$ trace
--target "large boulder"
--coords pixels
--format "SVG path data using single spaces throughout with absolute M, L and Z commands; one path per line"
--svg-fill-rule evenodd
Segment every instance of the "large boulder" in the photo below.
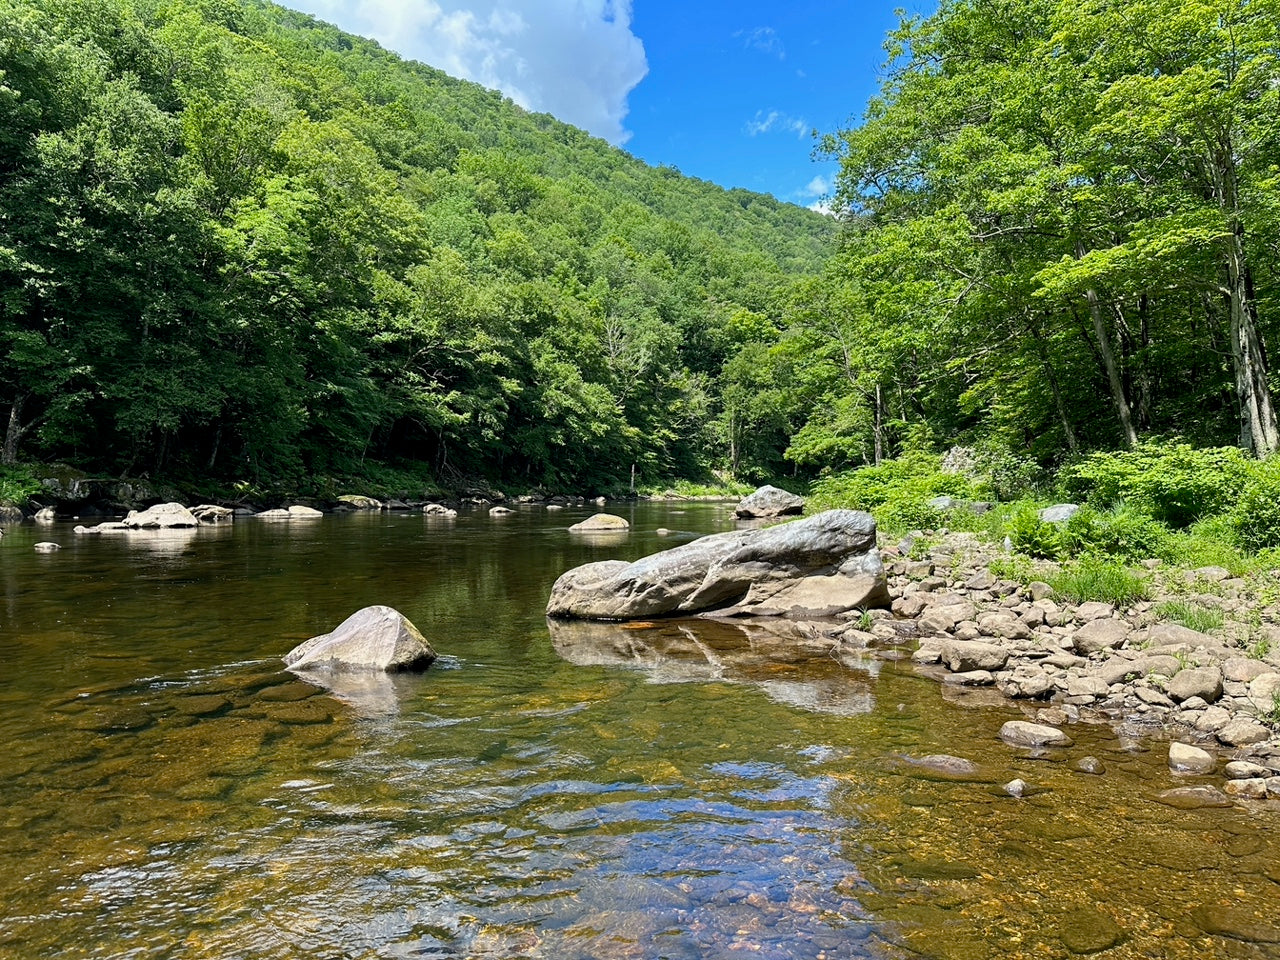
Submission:
M 285 665 L 293 670 L 324 669 L 353 669 L 391 672 L 426 669 L 437 657 L 430 644 L 410 621 L 393 608 L 377 605 L 364 608 L 351 615 L 330 633 L 311 638 L 291 650 L 284 658 Z
M 740 502 L 735 509 L 735 516 L 742 518 L 771 518 L 790 515 L 799 515 L 804 511 L 805 499 L 773 486 L 767 485 L 761 487 Z
M 202 524 L 213 524 L 232 521 L 235 512 L 230 508 L 218 505 L 202 504 L 191 508 L 191 514 Z
M 124 519 L 123 524 L 130 529 L 166 529 L 195 527 L 199 526 L 199 520 L 181 503 L 172 502 L 159 504 L 140 512 L 133 511 Z
M 797 618 L 831 616 L 858 608 L 887 607 L 890 602 L 884 569 L 877 549 L 875 520 L 867 513 L 847 510 L 835 510 L 770 528 L 711 535 L 631 563 L 615 560 L 592 563 L 568 571 L 554 584 L 547 610 L 548 616 L 560 618 L 623 620 L 714 612 L 720 615 L 787 616 Z
M 378 511 L 382 510 L 384 505 L 381 501 L 374 498 L 362 495 L 343 495 L 338 498 L 338 502 L 347 508 L 355 510 L 365 510 Z
M 569 531 L 580 532 L 612 532 L 625 531 L 629 529 L 629 522 L 623 517 L 605 513 L 597 513 L 589 518 L 569 527 Z

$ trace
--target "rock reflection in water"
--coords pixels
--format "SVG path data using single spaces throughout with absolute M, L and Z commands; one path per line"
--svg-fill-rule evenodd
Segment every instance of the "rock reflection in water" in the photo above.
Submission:
M 352 709 L 356 716 L 367 719 L 390 718 L 400 714 L 405 701 L 417 695 L 430 675 L 417 673 L 390 673 L 373 670 L 338 670 L 337 669 L 297 669 L 290 671 L 301 680 L 320 688 L 333 698 Z M 448 669 L 451 663 L 436 661 L 435 670 Z
M 721 681 L 755 685 L 777 702 L 822 713 L 845 716 L 870 713 L 875 705 L 870 683 L 880 668 L 880 661 L 851 650 L 807 624 L 781 620 L 742 621 L 695 619 L 621 623 L 620 622 L 547 620 L 554 648 L 563 659 L 580 666 L 629 666 L 646 671 L 654 682 L 669 683 Z

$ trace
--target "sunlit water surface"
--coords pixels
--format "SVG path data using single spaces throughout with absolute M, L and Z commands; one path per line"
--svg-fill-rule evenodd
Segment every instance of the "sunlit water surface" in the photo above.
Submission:
M 958 703 L 906 663 L 721 625 L 550 630 L 541 611 L 558 574 L 586 560 L 637 557 L 680 541 L 656 535 L 658 527 L 705 533 L 733 527 L 726 505 L 645 505 L 614 507 L 634 524 L 625 538 L 581 539 L 564 528 L 587 513 L 529 508 L 501 520 L 478 511 L 451 522 L 382 513 L 99 539 L 73 536 L 69 525 L 13 526 L 0 544 L 0 801 L 0 956 L 17 958 L 756 957 L 776 958 L 1065 957 L 1110 941 L 1108 957 L 1278 957 L 1265 928 L 1280 901 L 1276 810 L 1175 811 L 1151 799 L 1173 783 L 1163 746 L 1102 727 L 1072 728 L 1077 747 L 1038 757 L 1003 746 L 994 735 L 1018 708 L 980 698 Z M 347 680 L 327 690 L 280 671 L 280 655 L 372 603 L 393 605 L 418 624 L 443 657 L 426 675 Z M 982 773 L 958 783 L 902 760 L 940 752 L 976 760 Z M 1260 918 L 1263 929 L 1204 935 L 1204 914 Z M 1105 776 L 1078 774 L 1071 762 L 1089 753 L 1104 760 Z M 999 786 L 1017 776 L 1037 789 L 1018 801 Z M 35 554 L 37 539 L 62 543 L 60 553 Z

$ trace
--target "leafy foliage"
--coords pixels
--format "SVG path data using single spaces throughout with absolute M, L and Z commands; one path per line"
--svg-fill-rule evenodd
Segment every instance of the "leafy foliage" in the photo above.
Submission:
M 1280 459 L 1274 458 L 1254 467 L 1250 472 L 1238 500 L 1230 513 L 1230 521 L 1239 543 L 1248 548 L 1256 550 L 1263 548 L 1280 547 Z
M 1173 527 L 1185 527 L 1202 517 L 1221 513 L 1239 497 L 1249 471 L 1249 460 L 1239 448 L 1229 447 L 1195 449 L 1185 443 L 1167 444 L 1146 441 L 1129 451 L 1092 454 L 1079 463 L 1068 466 L 1059 476 L 1068 497 L 1087 498 L 1095 505 L 1105 507 L 1123 503 Z
M 739 408 L 763 416 L 754 394 L 749 357 L 724 374 L 742 349 L 775 337 L 790 283 L 819 269 L 835 225 L 826 217 L 744 191 L 727 191 L 638 161 L 579 131 L 297 13 L 257 0 L 176 5 L 149 0 L 0 0 L 0 408 L 11 416 L 2 458 L 66 458 L 94 471 L 162 473 L 200 483 L 300 486 L 327 477 L 361 476 L 378 485 L 385 471 L 604 488 L 628 481 L 633 464 L 645 482 L 704 477 L 728 461 L 745 473 L 778 464 L 790 434 L 786 421 L 753 447 L 740 417 L 727 437 L 719 426 Z

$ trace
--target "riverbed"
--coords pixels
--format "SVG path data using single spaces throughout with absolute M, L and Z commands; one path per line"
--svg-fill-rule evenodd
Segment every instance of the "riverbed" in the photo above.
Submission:
M 565 529 L 592 511 L 524 507 L 508 518 L 467 511 L 454 521 L 385 512 L 104 537 L 75 537 L 69 523 L 12 526 L 0 544 L 0 817 L 0 956 L 18 958 L 705 958 L 1073 957 L 1280 957 L 1272 919 L 1280 893 L 1280 835 L 1275 814 L 1261 809 L 1174 810 L 1152 799 L 1165 788 L 1199 781 L 1171 775 L 1159 731 L 1075 725 L 1075 747 L 1037 754 L 1000 743 L 999 726 L 1022 715 L 1013 703 L 938 685 L 886 651 L 839 651 L 823 640 L 685 622 L 553 634 L 542 614 L 551 584 L 562 571 L 591 559 L 634 559 L 698 534 L 733 528 L 730 505 L 702 503 L 611 505 L 633 524 L 626 536 L 580 537 Z M 442 656 L 428 673 L 318 686 L 280 671 L 280 655 L 373 603 L 393 605 L 416 623 Z M 957 776 L 912 761 L 937 753 L 973 760 L 978 771 Z M 1101 776 L 1075 769 L 1086 755 L 1101 760 Z M 1014 777 L 1031 785 L 1022 799 L 1002 789 Z M 35 553 L 35 541 L 60 542 L 58 553 Z

